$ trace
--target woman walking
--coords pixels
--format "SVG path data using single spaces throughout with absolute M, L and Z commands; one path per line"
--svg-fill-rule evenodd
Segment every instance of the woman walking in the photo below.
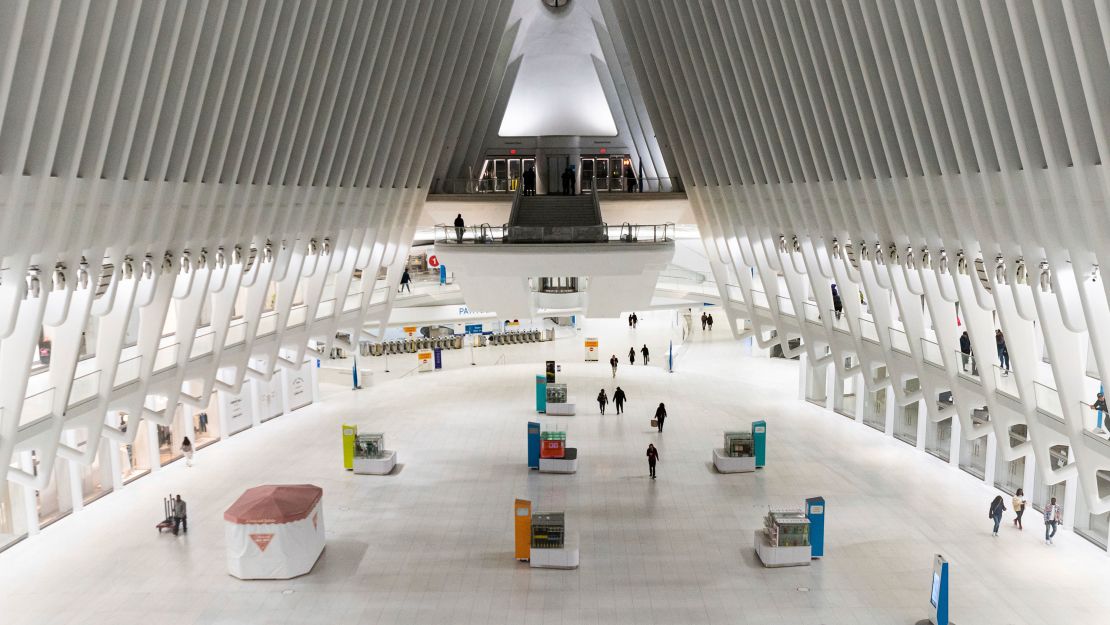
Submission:
M 184 437 L 181 446 L 181 450 L 184 455 L 186 459 L 186 465 L 190 467 L 192 466 L 192 460 L 194 451 L 192 443 L 188 437 Z
M 992 518 L 994 522 L 993 532 L 993 536 L 997 537 L 1003 513 L 1006 509 L 1004 503 L 1003 497 L 999 495 L 992 500 L 989 511 L 989 518 Z
M 1023 529 L 1022 522 L 1022 518 L 1026 503 L 1024 496 L 1023 489 L 1019 488 L 1016 492 L 1012 499 L 1013 510 L 1016 515 L 1013 521 L 1013 524 L 1018 527 L 1019 531 Z
M 657 423 L 657 428 L 659 433 L 662 433 L 664 424 L 667 414 L 664 403 L 662 401 L 657 408 L 655 415 L 655 420 Z
M 599 404 L 600 412 L 603 416 L 605 413 L 606 406 L 608 402 L 608 398 L 604 389 L 601 389 L 597 398 Z
M 646 454 L 648 460 L 650 479 L 656 479 L 656 464 L 659 459 L 659 454 L 654 445 L 649 443 Z
M 634 347 L 632 347 L 629 351 L 629 357 L 630 365 L 634 365 L 635 357 L 636 353 Z

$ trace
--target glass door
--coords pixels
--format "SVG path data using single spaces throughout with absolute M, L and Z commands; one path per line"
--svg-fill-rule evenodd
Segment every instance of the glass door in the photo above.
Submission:
M 610 164 L 610 158 L 598 158 L 596 161 L 596 186 L 599 191 L 608 191 Z
M 514 192 L 515 192 L 520 185 L 522 172 L 521 165 L 521 159 L 517 158 L 508 159 L 508 190 Z
M 580 177 L 581 175 L 580 187 L 582 192 L 593 191 L 593 186 L 595 175 L 595 158 L 581 158 L 581 168 Z
M 946 462 L 950 460 L 951 441 L 952 429 L 952 419 L 950 417 L 941 421 L 928 423 L 926 429 L 926 446 L 925 448 L 927 452 Z

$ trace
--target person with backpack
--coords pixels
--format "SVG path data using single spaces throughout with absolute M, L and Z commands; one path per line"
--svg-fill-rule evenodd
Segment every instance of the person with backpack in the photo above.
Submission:
M 649 363 L 649 350 L 645 343 L 641 349 L 641 353 L 643 357 L 643 363 L 646 367 Z
M 660 402 L 659 406 L 658 406 L 654 417 L 657 424 L 658 433 L 662 433 L 664 424 L 667 414 L 664 403 Z
M 992 519 L 994 523 L 992 536 L 997 537 L 1003 513 L 1006 509 L 1002 495 L 998 495 L 992 501 L 988 513 L 988 517 Z
M 613 396 L 613 400 L 616 408 L 616 414 L 623 414 L 623 407 L 626 400 L 626 393 L 618 386 L 614 392 Z
M 653 444 L 649 443 L 646 454 L 649 466 L 649 474 L 651 479 L 656 479 L 656 464 L 659 459 L 659 455 L 658 451 Z
M 836 320 L 840 320 L 843 312 L 843 304 L 842 299 L 835 284 L 831 284 L 831 289 L 834 313 Z
M 613 380 L 615 378 L 619 362 L 618 358 L 613 354 L 610 359 L 609 363 L 611 366 Z
M 1052 540 L 1057 530 L 1058 526 L 1061 522 L 1062 512 L 1060 508 L 1057 504 L 1057 500 L 1054 496 L 1050 501 L 1050 503 L 1044 507 L 1045 537 L 1045 542 L 1049 545 L 1053 544 Z
M 633 346 L 631 349 L 630 347 L 629 355 L 630 365 L 634 365 L 635 355 L 635 349 Z
M 608 402 L 608 398 L 604 389 L 601 389 L 597 398 L 599 404 L 600 412 L 603 416 L 605 413 L 606 406 Z
M 967 331 L 964 331 L 959 338 L 962 364 L 962 368 L 964 372 L 968 372 L 968 363 L 971 362 L 972 368 L 972 375 L 978 375 L 977 366 L 974 360 L 971 342 Z
M 1022 521 L 1022 517 L 1027 503 L 1024 497 L 1023 489 L 1018 488 L 1012 499 L 1013 510 L 1016 515 L 1012 523 L 1020 530 L 1023 530 Z

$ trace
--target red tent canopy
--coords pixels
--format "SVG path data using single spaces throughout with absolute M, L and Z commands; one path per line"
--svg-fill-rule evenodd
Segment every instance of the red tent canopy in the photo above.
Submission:
M 238 524 L 278 524 L 294 522 L 306 518 L 322 497 L 322 488 L 313 485 L 304 484 L 300 485 L 264 485 L 248 489 L 225 511 L 224 520 Z

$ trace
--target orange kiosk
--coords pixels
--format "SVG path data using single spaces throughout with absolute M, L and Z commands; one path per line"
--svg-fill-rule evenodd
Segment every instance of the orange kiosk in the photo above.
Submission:
M 515 556 L 516 560 L 527 561 L 530 559 L 531 539 L 531 502 L 528 500 L 516 499 L 514 503 Z

